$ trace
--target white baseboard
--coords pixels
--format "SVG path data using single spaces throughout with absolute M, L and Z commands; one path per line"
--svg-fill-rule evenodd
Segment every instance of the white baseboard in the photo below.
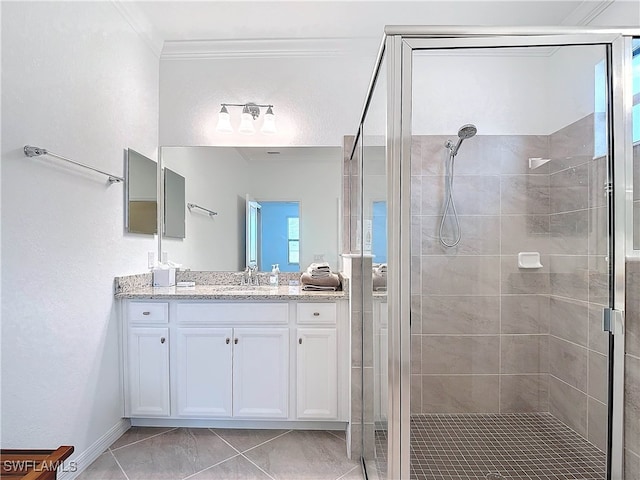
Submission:
M 58 470 L 58 480 L 73 480 L 102 454 L 119 438 L 131 427 L 131 423 L 129 419 L 123 418 L 88 448 L 77 455 L 75 453 L 69 459 L 65 461 L 63 466 Z M 75 468 L 70 468 L 71 464 Z

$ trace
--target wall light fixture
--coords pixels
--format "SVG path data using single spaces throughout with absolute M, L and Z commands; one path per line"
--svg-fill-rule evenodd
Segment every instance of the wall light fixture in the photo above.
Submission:
M 254 124 L 255 120 L 259 118 L 261 112 L 260 107 L 267 109 L 264 115 L 261 131 L 264 134 L 276 134 L 275 116 L 273 112 L 273 105 L 249 103 L 242 104 L 222 103 L 218 118 L 218 122 L 215 130 L 220 133 L 230 134 L 234 132 L 231 122 L 231 117 L 227 107 L 242 107 L 241 119 L 238 132 L 246 135 L 254 134 L 256 130 Z

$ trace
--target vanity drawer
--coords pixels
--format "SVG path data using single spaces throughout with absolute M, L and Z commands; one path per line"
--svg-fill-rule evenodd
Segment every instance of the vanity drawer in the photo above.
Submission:
M 168 323 L 168 303 L 150 302 L 130 302 L 128 305 L 127 316 L 130 323 L 146 323 L 161 324 Z
M 193 303 L 179 303 L 176 307 L 178 322 L 199 324 L 206 323 L 219 323 L 233 324 L 240 323 L 244 325 L 269 324 L 288 324 L 289 303 L 265 303 L 261 302 L 251 303 L 208 303 Z
M 297 324 L 336 324 L 337 314 L 337 308 L 336 303 L 327 302 L 325 303 L 297 303 Z

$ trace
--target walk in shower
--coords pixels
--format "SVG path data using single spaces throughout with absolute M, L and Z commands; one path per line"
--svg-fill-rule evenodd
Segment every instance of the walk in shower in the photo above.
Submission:
M 352 204 L 358 212 L 351 223 L 351 251 L 362 252 L 363 297 L 361 390 L 361 449 L 368 478 L 471 479 L 622 479 L 622 409 L 624 337 L 616 325 L 624 306 L 626 171 L 631 161 L 630 108 L 632 37 L 611 30 L 512 32 L 478 29 L 466 32 L 436 28 L 387 28 L 351 156 Z

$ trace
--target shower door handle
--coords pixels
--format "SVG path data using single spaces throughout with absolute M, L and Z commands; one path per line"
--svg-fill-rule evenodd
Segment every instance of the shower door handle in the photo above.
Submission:
M 618 335 L 624 333 L 625 326 L 624 315 L 624 311 L 610 308 L 603 308 L 603 331 L 608 332 L 614 335 Z

